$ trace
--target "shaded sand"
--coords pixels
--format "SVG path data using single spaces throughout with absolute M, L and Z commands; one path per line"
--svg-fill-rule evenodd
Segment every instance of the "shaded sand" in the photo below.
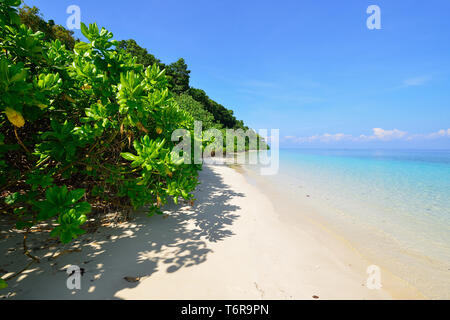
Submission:
M 245 179 L 244 175 L 227 166 L 205 166 L 200 176 L 202 182 L 196 193 L 197 202 L 194 207 L 186 206 L 167 208 L 167 219 L 160 216 L 149 218 L 143 213 L 135 214 L 132 221 L 113 227 L 102 227 L 95 233 L 84 236 L 72 246 L 81 248 L 81 252 L 70 253 L 50 262 L 45 258 L 24 274 L 11 281 L 8 289 L 0 291 L 4 298 L 9 292 L 9 298 L 24 299 L 312 299 L 315 295 L 322 299 L 362 299 L 421 298 L 418 293 L 401 281 L 382 273 L 383 290 L 369 290 L 365 285 L 367 277 L 366 269 L 370 264 L 338 238 L 311 223 L 295 224 L 286 223 L 274 209 L 270 199 Z M 17 271 L 26 264 L 27 258 L 16 248 L 20 248 L 21 236 L 12 231 L 3 230 L 0 242 L 2 274 Z M 73 292 L 67 289 L 65 268 L 71 264 L 78 265 L 85 270 L 81 284 L 83 289 Z M 30 236 L 30 247 L 35 249 L 32 253 L 47 258 L 52 248 L 38 250 L 42 244 Z M 124 277 L 140 278 L 138 282 L 127 282 Z

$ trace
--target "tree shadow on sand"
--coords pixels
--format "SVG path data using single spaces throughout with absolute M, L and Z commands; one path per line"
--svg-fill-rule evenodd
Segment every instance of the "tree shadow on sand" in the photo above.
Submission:
M 194 207 L 169 205 L 164 211 L 170 215 L 166 218 L 159 216 L 148 218 L 144 212 L 138 212 L 131 222 L 113 227 L 103 227 L 93 234 L 88 234 L 75 241 L 73 247 L 80 247 L 82 252 L 76 252 L 62 256 L 52 263 L 44 259 L 27 273 L 9 283 L 9 291 L 14 292 L 14 297 L 20 299 L 113 299 L 116 292 L 126 288 L 132 288 L 140 284 L 126 281 L 123 277 L 134 277 L 141 278 L 150 277 L 157 271 L 172 273 L 182 268 L 186 268 L 203 263 L 212 251 L 207 243 L 223 241 L 234 234 L 229 228 L 238 217 L 235 213 L 240 207 L 229 203 L 232 198 L 245 196 L 235 192 L 208 166 L 205 165 L 200 177 L 202 182 L 197 189 L 195 196 L 197 200 Z M 77 265 L 84 269 L 82 280 L 82 289 L 72 292 L 66 288 L 67 275 L 65 271 L 68 265 Z M 22 253 L 19 252 L 2 257 L 2 261 L 23 260 Z M 45 256 L 45 252 L 38 252 L 40 256 Z

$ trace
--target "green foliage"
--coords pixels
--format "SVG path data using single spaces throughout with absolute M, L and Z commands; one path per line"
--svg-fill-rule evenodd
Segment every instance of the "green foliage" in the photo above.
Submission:
M 21 4 L 21 0 L 1 0 L 0 5 L 0 25 L 2 29 L 6 28 L 11 25 L 18 25 L 20 22 L 20 18 L 17 12 L 17 7 Z
M 214 101 L 209 98 L 204 91 L 200 89 L 190 88 L 188 92 L 193 98 L 204 106 L 204 108 L 214 116 L 216 122 L 221 124 L 224 128 L 244 129 L 248 129 L 244 125 L 242 121 L 238 121 L 233 115 L 233 111 L 225 108 L 225 107 Z
M 137 58 L 137 63 L 144 65 L 144 67 L 152 66 L 153 64 L 157 64 L 161 69 L 165 68 L 164 64 L 152 54 L 148 53 L 147 49 L 141 47 L 137 44 L 135 40 L 131 39 L 129 40 L 125 40 L 119 41 L 117 48 L 124 50 L 132 55 L 132 56 Z
M 182 107 L 186 108 L 196 120 L 202 121 L 206 120 L 207 124 L 206 127 L 220 127 L 241 129 L 246 129 L 243 122 L 235 118 L 232 111 L 209 98 L 203 90 L 190 87 L 190 72 L 186 63 L 182 58 L 175 62 L 167 66 L 145 49 L 139 46 L 135 40 L 130 39 L 119 42 L 117 47 L 127 52 L 137 59 L 137 62 L 146 66 L 156 64 L 162 69 L 166 69 L 166 73 L 168 77 L 170 90 L 183 98 L 177 98 L 178 102 L 183 102 Z M 206 113 L 212 115 L 216 124 L 211 126 L 210 119 L 205 118 Z M 191 100 L 193 99 L 199 103 L 196 106 Z M 189 95 L 192 99 L 186 99 Z
M 31 7 L 25 5 L 19 9 L 19 15 L 21 23 L 25 25 L 29 28 L 34 32 L 38 31 L 43 32 L 44 36 L 44 40 L 49 41 L 58 40 L 66 46 L 69 50 L 73 49 L 76 41 L 73 36 L 74 32 L 66 29 L 63 26 L 54 24 L 54 21 L 51 20 L 47 22 L 41 17 L 39 9 L 35 6 Z
M 82 33 L 89 42 L 78 42 L 72 46 L 54 32 L 62 29 L 42 20 L 37 9 L 25 7 L 18 12 L 19 0 L 0 0 L 0 121 L 0 186 L 2 193 L 1 209 L 16 219 L 16 228 L 27 229 L 44 221 L 53 223 L 52 237 L 57 237 L 66 244 L 85 232 L 83 227 L 91 211 L 103 212 L 105 208 L 119 208 L 126 211 L 146 206 L 150 214 L 161 213 L 160 207 L 172 199 L 177 202 L 179 197 L 192 201 L 200 166 L 173 162 L 169 154 L 175 144 L 171 140 L 171 133 L 178 128 L 193 130 L 194 117 L 188 112 L 179 107 L 171 91 L 171 79 L 155 60 L 145 66 L 135 57 L 118 47 L 119 43 L 113 39 L 112 33 L 94 24 L 82 26 Z M 171 72 L 189 74 L 181 62 Z M 175 85 L 185 86 L 186 79 Z M 127 44 L 126 49 L 133 45 Z
M 0 278 L 0 289 L 3 289 L 8 287 L 7 282 L 4 280 Z
M 44 221 L 52 218 L 58 216 L 57 220 L 59 225 L 51 231 L 51 236 L 57 236 L 60 238 L 62 243 L 67 243 L 78 236 L 84 234 L 85 230 L 81 229 L 80 226 L 85 223 L 87 219 L 86 215 L 91 211 L 91 205 L 87 202 L 78 202 L 85 194 L 85 189 L 77 189 L 70 192 L 66 186 L 61 187 L 53 187 L 46 190 L 46 196 L 45 200 L 35 202 L 34 204 L 38 211 L 37 220 L 40 221 Z
M 207 129 L 214 128 L 221 129 L 222 125 L 215 122 L 214 116 L 208 111 L 204 109 L 204 107 L 201 103 L 197 101 L 188 94 L 184 93 L 180 95 L 177 95 L 175 98 L 180 106 L 182 108 L 194 117 L 196 121 L 202 121 L 203 129 Z
M 180 94 L 187 91 L 189 89 L 190 73 L 184 59 L 180 58 L 179 60 L 167 66 L 167 74 L 170 80 L 172 91 L 175 93 Z
M 269 146 L 265 142 L 253 129 L 247 130 L 240 129 L 234 130 L 234 141 L 233 146 L 227 145 L 227 130 L 223 129 L 222 131 L 223 141 L 223 148 L 224 152 L 239 152 L 253 150 L 270 150 Z M 257 145 L 251 145 L 250 140 L 254 141 L 253 143 Z M 238 141 L 243 142 L 243 146 L 239 144 Z

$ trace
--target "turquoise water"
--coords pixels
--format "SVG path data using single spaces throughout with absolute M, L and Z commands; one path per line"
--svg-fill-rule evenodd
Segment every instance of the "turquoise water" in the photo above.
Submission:
M 286 149 L 280 151 L 280 170 L 276 177 L 269 178 L 272 183 L 280 183 L 280 187 L 288 193 L 292 193 L 301 198 L 309 194 L 311 201 L 327 208 L 323 214 L 326 221 L 345 236 L 358 250 L 370 258 L 374 263 L 387 268 L 397 275 L 405 279 L 431 298 L 450 298 L 450 151 L 334 150 L 306 150 Z

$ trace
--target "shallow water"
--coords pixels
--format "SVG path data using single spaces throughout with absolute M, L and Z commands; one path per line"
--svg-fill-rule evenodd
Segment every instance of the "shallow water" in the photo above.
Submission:
M 277 175 L 263 178 L 268 182 L 277 185 L 282 192 L 293 194 L 292 198 L 310 196 L 312 201 L 328 209 L 320 211 L 322 216 L 332 227 L 346 238 L 363 254 L 376 264 L 386 268 L 415 286 L 430 298 L 450 298 L 450 151 L 334 150 L 306 150 L 286 149 L 280 151 L 280 169 Z M 245 166 L 256 173 L 257 166 Z

